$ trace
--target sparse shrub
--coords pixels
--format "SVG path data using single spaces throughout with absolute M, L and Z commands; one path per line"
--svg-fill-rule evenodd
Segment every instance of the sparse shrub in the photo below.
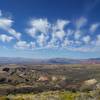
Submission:
M 84 92 L 88 92 L 93 90 L 93 87 L 92 86 L 82 85 L 84 86 L 80 87 L 80 91 Z
M 0 83 L 2 83 L 6 81 L 6 78 L 0 78 Z
M 3 68 L 4 69 L 2 70 L 7 72 L 11 69 L 7 68 Z

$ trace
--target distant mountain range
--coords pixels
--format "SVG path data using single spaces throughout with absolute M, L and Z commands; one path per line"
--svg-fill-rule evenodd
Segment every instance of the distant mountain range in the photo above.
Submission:
M 84 59 L 72 59 L 62 58 L 58 58 L 44 59 L 35 59 L 21 58 L 16 58 L 4 57 L 0 57 L 0 64 L 99 64 L 100 62 L 100 58 L 96 58 Z

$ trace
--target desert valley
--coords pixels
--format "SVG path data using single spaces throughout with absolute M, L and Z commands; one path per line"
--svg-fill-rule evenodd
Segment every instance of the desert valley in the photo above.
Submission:
M 66 100 L 67 96 L 73 99 L 67 99 L 69 100 L 73 100 L 74 96 L 76 98 L 75 100 L 100 100 L 97 98 L 100 98 L 99 94 L 100 92 L 100 65 L 99 63 L 95 64 L 97 63 L 88 63 L 80 64 L 82 63 L 76 64 L 58 64 L 59 60 L 56 59 L 55 63 L 53 58 L 53 64 L 42 64 L 44 63 L 40 64 L 18 64 L 18 61 L 17 64 L 10 63 L 12 64 L 1 64 L 0 67 L 0 98 L 2 98 L 2 100 L 27 100 L 26 98 L 31 98 L 28 100 L 48 100 L 47 97 L 51 98 L 50 100 Z M 71 61 L 67 59 L 67 60 L 68 61 L 64 60 L 64 63 L 70 61 L 71 63 Z M 25 96 L 21 97 L 21 95 L 28 95 L 27 97 Z M 55 96 L 55 92 L 58 96 L 58 97 Z M 37 99 L 39 98 L 39 95 L 41 99 Z M 83 99 L 83 98 L 87 98 L 88 99 Z M 60 95 L 61 93 L 61 97 L 59 97 Z M 65 95 L 65 99 L 63 99 L 64 97 Z M 51 96 L 49 95 L 54 94 Z M 41 96 L 45 95 L 44 96 L 44 97 Z M 47 96 L 46 94 L 47 92 Z M 29 96 L 30 93 L 30 97 Z

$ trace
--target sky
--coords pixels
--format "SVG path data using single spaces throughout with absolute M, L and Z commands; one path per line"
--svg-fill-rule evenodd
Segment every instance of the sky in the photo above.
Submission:
M 77 59 L 94 58 L 99 58 L 100 56 L 100 0 L 0 0 L 0 57 L 15 57 L 36 58 L 73 58 Z

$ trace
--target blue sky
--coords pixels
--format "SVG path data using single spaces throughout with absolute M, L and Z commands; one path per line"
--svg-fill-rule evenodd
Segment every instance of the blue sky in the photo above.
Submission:
M 0 57 L 16 57 L 37 58 L 50 58 L 54 57 L 54 58 L 58 57 L 65 58 L 89 58 L 100 57 L 100 5 L 100 1 L 98 0 L 1 0 L 0 3 Z

